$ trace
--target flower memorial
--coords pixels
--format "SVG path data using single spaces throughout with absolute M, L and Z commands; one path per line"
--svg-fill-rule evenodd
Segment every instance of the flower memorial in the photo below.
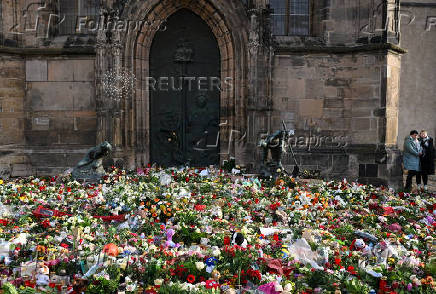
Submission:
M 282 177 L 274 181 L 232 174 L 216 169 L 172 169 L 144 168 L 131 173 L 115 169 L 98 185 L 81 184 L 67 177 L 42 179 L 30 178 L 0 182 L 0 277 L 3 293 L 287 293 L 435 293 L 436 258 L 434 244 L 436 220 L 436 197 L 429 193 L 415 194 L 397 193 L 387 188 L 377 188 L 350 182 L 296 181 L 290 177 Z

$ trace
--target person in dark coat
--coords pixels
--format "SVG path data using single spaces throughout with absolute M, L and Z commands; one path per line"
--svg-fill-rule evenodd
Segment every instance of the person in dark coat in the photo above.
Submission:
M 427 191 L 428 175 L 433 175 L 435 172 L 435 153 L 434 142 L 432 137 L 428 136 L 427 131 L 423 130 L 420 133 L 420 138 L 419 138 L 422 149 L 422 154 L 420 158 L 420 173 L 419 175 L 422 179 L 424 186 L 424 190 Z
M 422 155 L 422 151 L 420 143 L 418 139 L 418 131 L 413 130 L 410 132 L 410 136 L 406 137 L 404 142 L 403 161 L 404 168 L 408 171 L 407 175 L 406 184 L 404 188 L 405 191 L 410 192 L 412 185 L 412 180 L 413 176 L 416 176 L 416 182 L 419 187 L 421 183 L 421 177 L 419 176 L 420 172 L 420 156 Z

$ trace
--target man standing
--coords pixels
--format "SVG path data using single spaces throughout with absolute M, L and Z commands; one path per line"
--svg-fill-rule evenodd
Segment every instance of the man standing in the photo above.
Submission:
M 411 189 L 413 176 L 416 176 L 416 182 L 419 187 L 421 183 L 421 177 L 419 176 L 420 168 L 420 157 L 422 154 L 421 144 L 418 140 L 418 131 L 413 130 L 410 132 L 410 136 L 406 137 L 404 143 L 404 150 L 403 159 L 404 169 L 408 170 L 407 178 L 406 180 L 405 191 L 409 192 Z
M 420 142 L 422 150 L 422 155 L 420 159 L 420 177 L 422 178 L 424 186 L 424 190 L 427 191 L 428 175 L 431 175 L 435 173 L 435 166 L 434 162 L 435 158 L 435 151 L 434 147 L 433 138 L 430 137 L 425 130 L 422 130 L 420 134 Z

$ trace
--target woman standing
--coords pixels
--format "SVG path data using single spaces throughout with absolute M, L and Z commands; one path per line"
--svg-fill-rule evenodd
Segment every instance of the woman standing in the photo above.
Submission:
M 424 190 L 427 191 L 428 175 L 431 175 L 435 173 L 435 166 L 434 162 L 435 158 L 435 151 L 433 139 L 428 135 L 426 130 L 422 130 L 420 134 L 420 141 L 422 149 L 422 154 L 420 158 L 421 170 L 419 176 L 422 178 L 424 186 Z
M 422 150 L 421 145 L 418 139 L 419 135 L 418 130 L 412 130 L 409 136 L 405 138 L 404 144 L 403 163 L 404 169 L 408 171 L 407 174 L 406 184 L 404 188 L 405 191 L 410 192 L 412 185 L 412 180 L 413 176 L 416 176 L 416 182 L 419 188 L 421 184 L 420 169 L 420 157 L 422 154 Z

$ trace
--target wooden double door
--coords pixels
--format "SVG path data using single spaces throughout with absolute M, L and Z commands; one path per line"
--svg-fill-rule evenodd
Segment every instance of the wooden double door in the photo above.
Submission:
M 148 79 L 148 84 L 150 96 L 150 148 L 151 162 L 165 167 L 186 164 L 193 166 L 206 166 L 219 163 L 220 92 L 223 86 L 220 73 L 220 53 L 217 41 L 209 26 L 197 15 L 185 8 L 175 13 L 167 19 L 163 28 L 155 34 L 152 44 L 150 55 L 150 75 Z

